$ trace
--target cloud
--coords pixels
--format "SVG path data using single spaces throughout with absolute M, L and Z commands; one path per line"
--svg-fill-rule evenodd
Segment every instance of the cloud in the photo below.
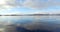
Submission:
M 0 15 L 6 15 L 17 14 L 24 14 L 22 13 L 21 12 L 16 10 L 17 11 L 9 9 L 8 9 L 4 9 L 0 11 Z
M 8 9 L 16 7 L 24 7 L 31 8 L 40 9 L 44 9 L 50 7 L 55 6 L 56 9 L 56 6 L 60 6 L 60 0 L 0 0 L 0 10 L 4 9 Z
M 43 0 L 36 0 L 32 1 L 34 0 L 28 0 L 30 1 L 26 0 L 28 1 L 24 2 L 23 6 L 28 7 L 40 9 L 42 9 L 54 6 L 60 6 L 60 1 L 58 0 L 45 0 L 47 1 Z
M 17 7 L 15 6 L 22 7 L 20 6 L 30 8 L 42 9 L 54 6 L 57 7 L 55 6 L 60 6 L 60 0 L 10 0 L 9 2 L 8 0 L 8 5 L 13 6 Z
M 13 7 L 10 7 L 12 6 L 7 5 L 7 0 L 0 0 L 0 11 L 5 10 Z

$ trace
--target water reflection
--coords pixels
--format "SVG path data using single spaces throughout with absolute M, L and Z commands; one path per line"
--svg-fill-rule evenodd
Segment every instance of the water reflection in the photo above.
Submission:
M 36 31 L 37 32 L 38 31 L 38 32 L 41 32 L 42 31 L 42 32 L 45 32 L 46 31 L 46 32 L 49 32 L 49 31 L 51 32 L 53 30 L 53 31 L 57 29 L 60 28 L 60 16 L 0 16 L 0 27 L 3 31 L 4 29 L 6 30 L 5 28 L 7 28 L 7 27 L 11 27 L 11 28 L 8 29 L 12 29 L 12 27 L 15 27 L 13 30 L 16 29 L 23 32 L 26 31 L 26 32 L 29 32 L 30 31 L 30 32 L 33 32 Z M 6 25 L 9 25 L 9 26 L 6 26 Z M 10 26 L 11 24 L 12 26 Z M 19 30 L 18 28 L 20 28 Z M 13 25 L 12 24 L 13 24 Z M 15 26 L 14 26 L 15 25 Z M 18 25 L 18 26 L 17 25 Z M 16 26 L 17 26 L 17 27 Z M 21 30 L 22 29 L 22 30 Z M 9 31 L 9 30 L 8 30 Z M 15 30 L 16 31 L 16 30 Z M 57 31 L 58 31 L 58 30 Z

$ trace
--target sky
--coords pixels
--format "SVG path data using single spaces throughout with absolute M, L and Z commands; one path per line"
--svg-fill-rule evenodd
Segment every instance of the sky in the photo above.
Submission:
M 47 13 L 51 13 L 49 14 L 55 13 L 53 14 L 60 13 L 60 0 L 0 0 L 0 14 L 27 14 L 40 13 L 45 13 L 43 14 Z

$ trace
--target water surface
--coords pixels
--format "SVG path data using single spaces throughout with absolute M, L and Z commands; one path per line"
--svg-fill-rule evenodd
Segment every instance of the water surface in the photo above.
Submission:
M 60 16 L 0 16 L 0 26 L 1 24 L 0 28 L 4 28 L 6 26 L 4 25 L 11 24 L 19 24 L 23 27 L 27 28 L 28 29 L 32 29 L 30 30 L 35 29 L 39 29 L 52 30 L 57 30 L 55 29 L 60 28 Z

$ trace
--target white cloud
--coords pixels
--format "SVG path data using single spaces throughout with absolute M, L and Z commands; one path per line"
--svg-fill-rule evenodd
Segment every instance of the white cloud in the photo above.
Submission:
M 0 4 L 6 4 L 5 0 L 0 0 Z
M 43 9 L 43 8 L 47 8 L 51 6 L 60 6 L 60 0 L 25 0 L 25 1 L 22 1 L 22 0 L 0 0 L 0 6 L 1 8 L 6 8 L 6 6 L 11 6 L 7 8 L 10 8 L 10 7 L 17 7 L 18 6 L 18 7 L 21 7 L 22 6 L 22 7 L 28 7 L 28 8 L 37 8 L 37 9 Z M 7 5 L 5 6 L 5 5 Z
M 60 1 L 58 0 L 45 0 L 47 1 L 41 0 L 33 0 L 35 1 L 29 0 L 30 1 L 27 0 L 23 5 L 23 6 L 28 7 L 41 9 L 47 8 L 53 6 L 60 6 Z
M 10 10 L 10 8 L 12 8 L 16 7 L 14 8 L 18 7 L 22 7 L 33 8 L 38 9 L 42 9 L 50 7 L 55 6 L 55 8 L 58 6 L 60 6 L 60 0 L 27 0 L 23 1 L 19 0 L 0 0 L 0 11 L 6 10 Z M 41 13 L 42 13 L 42 12 L 41 11 Z
M 11 11 L 11 9 L 8 9 L 8 11 L 2 10 L 0 11 L 0 15 L 6 15 L 17 14 L 24 14 L 19 11 Z
M 18 7 L 16 6 L 20 7 L 23 6 L 23 7 L 36 8 L 40 8 L 38 9 L 45 8 L 46 8 L 50 6 L 60 6 L 60 1 L 58 0 L 45 0 L 47 1 L 43 0 L 24 0 L 26 1 L 18 0 L 0 0 L 0 5 L 3 5 L 0 7 L 2 7 L 6 5 L 7 6 L 11 6 L 8 8 L 13 7 Z

